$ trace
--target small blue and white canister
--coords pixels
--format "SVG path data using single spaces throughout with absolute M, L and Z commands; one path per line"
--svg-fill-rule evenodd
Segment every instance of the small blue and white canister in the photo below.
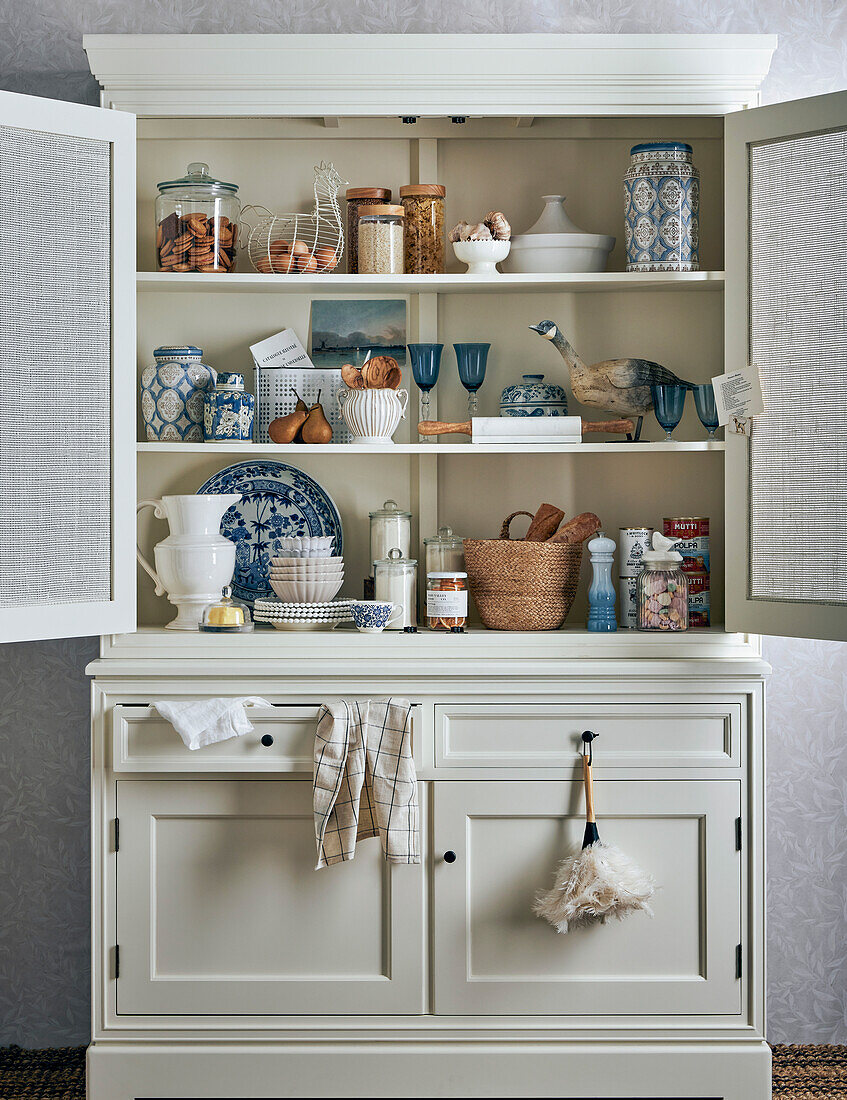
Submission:
M 522 382 L 505 387 L 501 392 L 500 415 L 506 417 L 538 417 L 543 416 L 554 417 L 567 416 L 568 412 L 567 396 L 564 389 L 559 385 L 543 382 L 544 374 L 524 374 Z
M 700 184 L 699 173 L 692 163 L 692 147 L 686 143 L 670 141 L 637 144 L 631 148 L 631 163 L 624 177 L 625 237 L 627 252 L 627 272 L 699 271 L 699 228 Z
M 215 385 L 217 372 L 202 362 L 203 350 L 194 346 L 161 346 L 153 352 L 155 364 L 145 367 L 141 375 L 141 410 L 148 441 L 158 442 L 203 442 L 204 397 Z
M 238 373 L 220 372 L 214 391 L 206 394 L 204 412 L 204 433 L 206 442 L 227 441 L 252 441 L 255 400 L 253 395 L 244 390 L 244 376 Z

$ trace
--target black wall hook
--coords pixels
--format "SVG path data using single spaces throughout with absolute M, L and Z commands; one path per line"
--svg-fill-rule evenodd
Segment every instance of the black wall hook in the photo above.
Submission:
M 582 742 L 588 746 L 588 763 L 591 767 L 593 760 L 593 754 L 592 743 L 595 738 L 599 737 L 599 735 L 590 731 L 584 731 L 582 734 Z

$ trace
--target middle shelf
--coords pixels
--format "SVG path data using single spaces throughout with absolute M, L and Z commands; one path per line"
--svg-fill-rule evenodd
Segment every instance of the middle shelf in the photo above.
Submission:
M 399 443 L 391 445 L 361 443 L 355 444 L 262 444 L 250 442 L 215 443 L 182 443 L 140 442 L 136 445 L 138 453 L 173 454 L 236 455 L 283 455 L 293 456 L 307 454 L 371 454 L 390 455 L 394 454 L 445 455 L 476 454 L 596 454 L 639 453 L 643 454 L 695 452 L 724 452 L 726 442 L 717 440 L 696 441 L 616 442 L 575 443 L 511 443 L 507 444 L 439 443 Z

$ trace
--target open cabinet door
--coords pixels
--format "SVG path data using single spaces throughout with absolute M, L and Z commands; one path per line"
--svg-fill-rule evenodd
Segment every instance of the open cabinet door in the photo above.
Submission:
M 126 113 L 0 92 L 0 205 L 3 229 L 0 251 L 0 641 L 93 635 L 135 630 L 135 117 Z
M 847 92 L 734 113 L 726 118 L 726 370 L 758 364 L 766 412 L 753 420 L 751 438 L 726 431 L 726 625 L 729 630 L 810 638 L 847 639 Z

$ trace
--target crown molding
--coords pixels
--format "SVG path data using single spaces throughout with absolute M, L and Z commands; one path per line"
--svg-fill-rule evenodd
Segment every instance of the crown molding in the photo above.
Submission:
M 755 105 L 777 43 L 776 35 L 559 35 L 555 34 L 451 35 L 86 35 L 82 41 L 93 73 L 103 89 L 103 105 L 147 116 L 274 116 L 501 115 L 514 116 L 723 114 Z

